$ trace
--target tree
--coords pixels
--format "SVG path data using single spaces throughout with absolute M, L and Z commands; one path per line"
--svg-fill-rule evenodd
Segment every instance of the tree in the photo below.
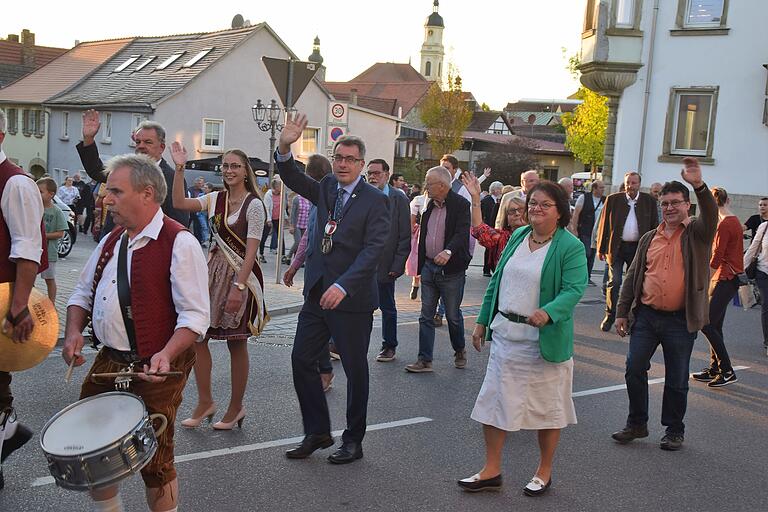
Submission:
M 427 140 L 432 150 L 433 156 L 439 158 L 444 154 L 453 152 L 461 148 L 463 141 L 463 133 L 470 124 L 472 117 L 472 113 L 464 100 L 461 89 L 461 80 L 459 76 L 455 76 L 449 71 L 446 90 L 443 90 L 436 84 L 431 87 L 420 108 L 420 118 L 427 131 Z
M 581 88 L 576 96 L 584 102 L 577 106 L 572 113 L 566 113 L 561 117 L 566 133 L 566 147 L 581 161 L 591 166 L 591 172 L 596 174 L 597 166 L 603 163 L 605 138 L 608 121 L 608 107 L 606 98 L 586 88 Z
M 534 140 L 520 137 L 513 137 L 508 143 L 496 145 L 492 150 L 487 152 L 476 160 L 477 169 L 492 168 L 491 180 L 486 183 L 490 186 L 490 181 L 500 181 L 505 184 L 518 185 L 520 181 L 520 173 L 537 167 L 537 160 L 534 153 L 538 146 Z

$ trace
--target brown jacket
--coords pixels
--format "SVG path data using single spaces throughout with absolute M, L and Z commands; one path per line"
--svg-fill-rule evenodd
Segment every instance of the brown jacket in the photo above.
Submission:
M 709 323 L 709 309 L 708 290 L 710 269 L 709 265 L 712 243 L 717 229 L 718 219 L 718 208 L 712 195 L 705 184 L 695 191 L 701 213 L 699 217 L 694 217 L 680 237 L 684 262 L 685 307 L 688 332 L 696 332 Z M 647 250 L 656 233 L 655 230 L 645 234 L 640 239 L 636 255 L 624 278 L 617 307 L 616 318 L 629 318 L 630 327 L 634 320 L 634 310 L 641 302 L 646 265 Z
M 605 254 L 607 263 L 612 264 L 612 258 L 618 249 L 626 220 L 630 210 L 626 197 L 626 193 L 618 192 L 607 196 L 600 220 L 597 238 L 597 250 L 599 254 Z M 657 227 L 660 221 L 656 201 L 650 194 L 639 192 L 635 209 L 640 236 Z

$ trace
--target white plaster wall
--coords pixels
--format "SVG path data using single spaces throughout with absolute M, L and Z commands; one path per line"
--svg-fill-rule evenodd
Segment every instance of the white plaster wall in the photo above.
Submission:
M 50 125 L 48 115 L 44 114 L 45 134 L 41 137 L 33 135 L 25 135 L 22 133 L 23 119 L 23 109 L 41 110 L 43 108 L 39 105 L 16 105 L 4 104 L 3 107 L 7 113 L 8 109 L 13 108 L 17 109 L 17 130 L 16 134 L 6 133 L 2 148 L 7 157 L 18 163 L 25 171 L 29 171 L 33 160 L 40 159 L 45 163 L 42 164 L 48 171 L 48 159 L 47 144 Z
M 392 120 L 352 108 L 350 108 L 348 122 L 348 134 L 358 136 L 362 138 L 366 145 L 366 162 L 376 158 L 384 159 L 391 167 L 393 166 L 396 135 L 396 122 Z
M 273 98 L 279 101 L 279 97 L 261 60 L 262 55 L 287 59 L 290 54 L 265 30 L 261 30 L 240 46 L 212 66 L 179 93 L 158 105 L 154 118 L 166 126 L 169 141 L 181 140 L 187 149 L 190 159 L 211 158 L 219 153 L 201 152 L 202 140 L 203 118 L 225 119 L 223 143 L 224 148 L 240 148 L 250 155 L 269 162 L 269 132 L 261 132 L 252 118 L 251 107 L 259 98 L 267 104 Z M 319 141 L 325 141 L 325 120 L 327 109 L 327 97 L 315 82 L 310 83 L 295 106 L 308 115 L 310 125 L 315 126 L 323 122 Z
M 730 194 L 765 195 L 768 191 L 768 128 L 761 123 L 768 73 L 762 66 L 768 59 L 764 50 L 768 44 L 768 9 L 760 2 L 730 2 L 727 25 L 731 29 L 728 35 L 712 36 L 670 36 L 670 29 L 675 28 L 677 2 L 660 2 L 642 169 L 644 185 L 657 181 L 662 182 L 679 177 L 680 164 L 657 162 L 663 150 L 663 140 L 671 87 L 719 86 L 713 157 L 715 165 L 703 167 L 705 179 L 710 186 L 724 186 Z M 638 168 L 644 92 L 646 85 L 652 9 L 653 1 L 645 0 L 642 27 L 644 34 L 643 67 L 639 70 L 637 82 L 624 91 L 619 108 L 614 166 L 615 183 L 626 170 Z

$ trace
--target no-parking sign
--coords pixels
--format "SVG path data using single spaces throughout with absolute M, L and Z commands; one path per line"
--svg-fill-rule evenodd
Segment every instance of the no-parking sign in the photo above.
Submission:
M 328 147 L 333 147 L 338 139 L 343 136 L 347 133 L 347 128 L 339 126 L 328 126 Z

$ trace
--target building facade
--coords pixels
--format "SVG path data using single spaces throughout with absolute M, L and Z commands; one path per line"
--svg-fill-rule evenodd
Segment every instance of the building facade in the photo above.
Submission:
M 615 187 L 627 170 L 636 170 L 641 173 L 644 185 L 678 178 L 684 156 L 696 156 L 704 166 L 705 179 L 710 186 L 722 186 L 728 191 L 737 214 L 743 218 L 755 212 L 757 199 L 768 194 L 768 74 L 765 51 L 768 35 L 764 28 L 768 22 L 768 9 L 763 2 L 732 2 L 728 0 L 592 0 L 587 3 L 581 55 L 582 84 L 608 96 L 611 108 L 606 146 L 606 165 Z

